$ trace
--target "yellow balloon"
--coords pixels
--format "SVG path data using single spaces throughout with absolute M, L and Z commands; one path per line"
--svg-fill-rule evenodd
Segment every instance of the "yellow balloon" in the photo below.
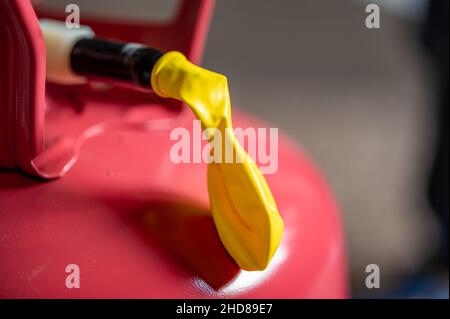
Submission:
M 180 100 L 187 104 L 201 122 L 204 129 L 217 129 L 221 134 L 223 146 L 229 142 L 236 157 L 232 163 L 227 162 L 222 154 L 222 161 L 215 161 L 208 164 L 208 189 L 213 217 L 220 239 L 231 256 L 242 269 L 249 270 L 262 270 L 266 268 L 274 254 L 280 242 L 284 227 L 274 199 L 264 177 L 253 160 L 245 151 L 238 142 L 232 130 L 230 99 L 226 76 L 199 67 L 188 61 L 184 55 L 179 52 L 173 51 L 164 54 L 154 66 L 151 77 L 151 83 L 154 90 L 160 97 L 168 97 Z

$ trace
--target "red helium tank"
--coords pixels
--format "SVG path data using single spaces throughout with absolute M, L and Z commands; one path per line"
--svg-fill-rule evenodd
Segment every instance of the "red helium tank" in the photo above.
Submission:
M 330 191 L 317 169 L 299 148 L 285 136 L 279 136 L 278 171 L 266 176 L 285 224 L 285 232 L 279 248 L 268 268 L 261 272 L 249 272 L 240 270 L 221 244 L 209 211 L 205 164 L 173 164 L 169 157 L 171 129 L 179 126 L 192 130 L 193 116 L 188 108 L 176 101 L 159 99 L 155 94 L 112 85 L 94 83 L 66 86 L 45 83 L 45 48 L 37 17 L 66 18 L 34 9 L 28 0 L 0 1 L 0 39 L 2 44 L 0 82 L 0 296 L 6 298 L 342 298 L 348 297 L 343 233 L 338 210 Z M 165 50 L 181 50 L 193 63 L 199 63 L 213 5 L 211 0 L 184 0 L 172 22 L 162 25 L 147 23 L 136 24 L 81 17 L 81 23 L 90 26 L 98 36 L 145 44 Z M 233 119 L 236 127 L 270 127 L 266 124 L 236 110 Z M 68 288 L 66 283 L 71 265 L 78 265 L 80 288 Z

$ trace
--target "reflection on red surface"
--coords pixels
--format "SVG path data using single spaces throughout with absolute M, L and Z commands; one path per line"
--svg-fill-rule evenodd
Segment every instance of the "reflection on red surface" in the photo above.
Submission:
M 166 252 L 171 254 L 173 258 L 206 282 L 214 289 L 218 289 L 224 286 L 238 274 L 239 268 L 226 251 L 220 240 L 211 216 L 209 212 L 189 202 L 161 200 L 155 200 L 150 202 L 147 209 L 133 215 L 132 223 L 144 241 L 156 240 Z

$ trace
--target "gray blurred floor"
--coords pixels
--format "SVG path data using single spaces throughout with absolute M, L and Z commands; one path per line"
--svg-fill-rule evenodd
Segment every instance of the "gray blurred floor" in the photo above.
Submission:
M 350 260 L 352 284 L 355 292 L 365 293 L 364 282 L 366 265 L 374 262 L 381 267 L 381 288 L 386 289 L 395 284 L 399 275 L 413 271 L 433 250 L 435 229 L 424 201 L 423 188 L 432 137 L 430 108 L 432 103 L 425 93 L 426 73 L 421 56 L 412 33 L 414 27 L 382 10 L 380 30 L 369 30 L 364 27 L 365 12 L 360 2 L 329 0 L 240 0 L 218 0 L 205 53 L 204 66 L 228 76 L 234 104 L 269 121 L 295 138 L 322 168 L 336 194 L 343 214 Z M 127 4 L 128 11 L 141 15 L 161 7 L 166 15 L 169 6 L 164 0 L 156 4 L 142 0 L 134 0 Z M 102 12 L 121 8 L 124 2 L 117 0 L 92 2 L 70 1 L 79 3 L 83 13 L 87 6 L 96 7 Z M 145 10 L 147 4 L 151 9 Z

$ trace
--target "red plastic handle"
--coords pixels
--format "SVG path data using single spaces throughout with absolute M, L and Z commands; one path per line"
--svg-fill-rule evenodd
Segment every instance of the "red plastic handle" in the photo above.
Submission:
M 45 107 L 45 47 L 38 21 L 38 17 L 61 19 L 66 18 L 36 8 L 36 13 L 29 0 L 0 1 L 0 43 L 4 43 L 5 49 L 0 51 L 0 63 L 5 64 L 0 68 L 6 72 L 0 72 L 0 168 L 14 169 L 18 168 L 30 174 L 45 178 L 29 163 L 42 152 L 44 147 Z M 179 10 L 173 21 L 163 24 L 102 21 L 81 16 L 81 23 L 91 26 L 98 36 L 113 38 L 129 42 L 138 42 L 159 48 L 164 51 L 175 50 L 182 51 L 193 63 L 199 63 L 202 54 L 214 0 L 182 0 Z

